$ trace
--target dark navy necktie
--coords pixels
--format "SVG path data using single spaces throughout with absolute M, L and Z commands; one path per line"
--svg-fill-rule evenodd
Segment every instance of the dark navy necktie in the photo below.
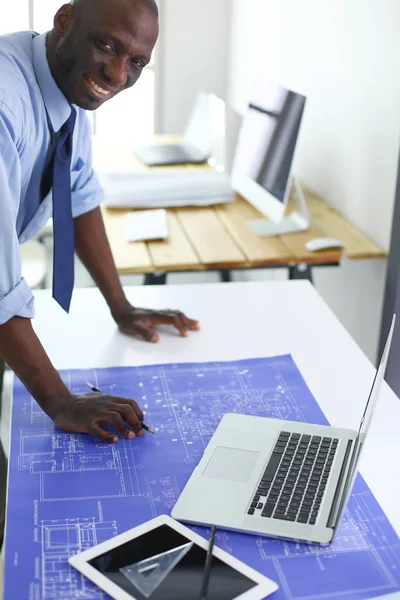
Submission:
M 76 110 L 72 108 L 71 115 L 61 128 L 58 137 L 54 155 L 52 184 L 53 192 L 53 219 L 54 241 L 53 268 L 53 297 L 65 311 L 69 311 L 74 282 L 74 234 L 71 199 L 71 179 L 70 175 L 73 133 L 76 117 Z

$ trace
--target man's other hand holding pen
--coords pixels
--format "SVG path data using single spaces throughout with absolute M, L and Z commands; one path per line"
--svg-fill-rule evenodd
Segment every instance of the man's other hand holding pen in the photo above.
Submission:
M 144 435 L 145 431 L 153 434 L 155 432 L 143 422 L 143 413 L 135 401 L 110 395 L 103 394 L 94 386 L 88 382 L 85 384 L 91 389 L 91 393 L 80 395 L 73 395 L 65 402 L 58 406 L 58 412 L 51 416 L 56 426 L 61 429 L 75 433 L 87 433 L 98 439 L 108 443 L 116 443 L 119 438 L 117 434 L 128 439 Z M 115 432 L 105 430 L 101 425 L 111 426 Z
M 86 386 L 94 392 L 96 392 L 102 394 L 99 389 L 94 386 L 89 382 L 85 382 Z M 141 423 L 142 429 L 152 434 L 155 432 L 142 421 Z M 140 435 L 143 435 L 143 433 L 140 433 Z M 138 405 L 135 402 L 136 406 Z M 143 414 L 142 417 L 143 419 Z

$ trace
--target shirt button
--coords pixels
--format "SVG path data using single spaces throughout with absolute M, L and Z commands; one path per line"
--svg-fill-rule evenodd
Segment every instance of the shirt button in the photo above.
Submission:
M 23 244 L 26 240 L 26 237 L 24 236 L 23 235 L 20 239 L 20 240 Z
M 45 208 L 41 207 L 39 209 L 39 213 L 42 213 L 44 209 Z

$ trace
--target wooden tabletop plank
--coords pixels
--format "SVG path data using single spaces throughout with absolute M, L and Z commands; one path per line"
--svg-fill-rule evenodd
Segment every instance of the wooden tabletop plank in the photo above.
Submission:
M 285 244 L 277 237 L 262 237 L 256 234 L 247 224 L 248 220 L 252 219 L 263 218 L 257 209 L 256 209 L 239 196 L 237 201 L 231 204 L 221 205 L 215 208 L 224 223 L 228 231 L 251 265 L 256 266 L 287 264 L 289 260 L 293 258 L 293 254 Z
M 326 236 L 338 239 L 344 244 L 344 255 L 349 259 L 385 258 L 386 252 L 376 244 L 357 228 L 339 214 L 332 210 L 330 213 L 323 216 L 314 218 L 315 223 L 323 233 Z
M 235 242 L 225 227 L 217 212 L 214 208 L 206 207 L 188 207 L 176 209 L 176 214 L 179 221 L 191 242 L 204 268 L 208 269 L 217 268 L 237 268 L 249 266 L 247 258 Z
M 143 242 L 127 242 L 126 237 L 126 226 L 127 214 L 131 211 L 127 210 L 111 209 L 103 208 L 103 215 L 107 236 L 109 240 L 116 267 L 119 273 L 148 273 L 154 271 L 154 267 L 145 243 Z
M 279 237 L 288 247 L 294 255 L 294 262 L 304 262 L 310 264 L 323 264 L 336 263 L 340 262 L 341 254 L 341 250 L 337 249 L 328 249 L 311 252 L 306 249 L 305 244 L 312 239 L 322 237 L 324 235 L 320 229 L 314 225 L 311 225 L 306 231 L 283 235 Z
M 177 218 L 175 211 L 172 209 L 167 211 L 169 236 L 167 240 L 147 242 L 147 247 L 153 262 L 154 266 L 157 271 L 201 270 L 202 266 L 200 260 L 181 225 Z
M 321 230 L 324 236 L 334 238 L 340 240 L 344 245 L 343 254 L 349 259 L 357 259 L 382 258 L 386 256 L 386 252 L 359 229 L 347 220 L 330 205 L 324 201 L 316 194 L 308 190 L 304 190 L 307 202 L 312 218 L 312 223 Z
M 313 219 L 317 217 L 324 216 L 330 210 L 334 210 L 331 206 L 324 201 L 314 192 L 306 187 L 302 186 L 302 190 L 307 204 L 308 209 Z

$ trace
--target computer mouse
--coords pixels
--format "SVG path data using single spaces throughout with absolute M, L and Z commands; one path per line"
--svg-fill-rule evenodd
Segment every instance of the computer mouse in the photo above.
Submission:
M 343 243 L 339 240 L 333 238 L 325 237 L 317 238 L 312 239 L 305 243 L 305 247 L 307 250 L 312 252 L 320 250 L 334 248 L 338 248 L 343 247 Z

